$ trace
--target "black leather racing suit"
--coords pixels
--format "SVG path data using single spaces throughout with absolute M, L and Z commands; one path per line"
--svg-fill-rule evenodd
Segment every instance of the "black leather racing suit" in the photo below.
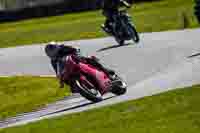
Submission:
M 107 27 L 110 31 L 112 29 L 110 25 L 110 21 L 111 23 L 115 21 L 117 17 L 116 17 L 118 14 L 118 10 L 120 6 L 124 5 L 128 7 L 130 7 L 129 3 L 126 2 L 126 5 L 124 2 L 126 1 L 122 0 L 102 0 L 102 6 L 103 12 L 102 12 L 103 14 L 106 18 L 104 25 L 106 29 Z
M 194 11 L 198 21 L 200 24 L 200 0 L 195 0 L 195 2 Z
M 120 0 L 102 0 L 102 6 L 103 12 L 102 12 L 103 14 L 106 18 L 104 25 L 106 28 L 111 29 L 110 24 L 110 22 L 114 22 L 115 18 L 116 14 L 117 16 L 119 6 L 120 4 Z

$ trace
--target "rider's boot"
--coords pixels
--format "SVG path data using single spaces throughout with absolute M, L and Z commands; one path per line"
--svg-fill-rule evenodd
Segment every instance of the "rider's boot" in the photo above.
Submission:
M 75 83 L 70 83 L 70 89 L 72 93 L 72 94 L 79 93 L 79 92 L 78 88 L 73 84 Z
M 109 34 L 112 34 L 112 28 L 111 21 L 108 19 L 106 19 L 105 23 L 101 25 L 101 28 L 106 32 Z
M 111 32 L 111 30 L 104 24 L 102 24 L 101 27 L 106 33 L 110 34 Z
M 106 73 L 112 81 L 113 80 L 115 79 L 114 75 L 115 77 L 115 71 L 105 67 L 97 60 L 94 59 L 96 66 Z
M 115 71 L 105 67 L 99 62 L 98 58 L 94 57 L 96 56 L 92 56 L 88 58 L 84 58 L 87 62 L 88 63 L 96 67 L 102 71 L 106 73 L 106 76 L 107 74 L 112 81 L 114 79 Z
M 79 93 L 78 89 L 73 87 L 71 87 L 71 90 L 72 94 L 77 93 Z
M 103 70 L 104 68 L 104 72 L 107 72 L 105 73 L 109 76 L 109 80 L 110 78 L 113 82 L 115 79 L 115 71 L 104 67 Z

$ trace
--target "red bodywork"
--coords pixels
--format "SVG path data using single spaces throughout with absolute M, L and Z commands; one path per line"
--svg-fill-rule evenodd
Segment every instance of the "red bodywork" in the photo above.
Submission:
M 76 58 L 72 55 L 70 55 L 66 57 L 64 72 L 63 80 L 64 79 L 66 81 L 70 81 L 74 75 L 79 75 L 79 80 L 88 80 L 84 77 L 87 76 L 84 74 L 90 75 L 95 81 L 97 85 L 95 87 L 95 83 L 92 83 L 95 88 L 97 88 L 100 92 L 102 95 L 109 91 L 109 89 L 111 85 L 111 81 L 107 75 L 102 71 L 99 70 L 93 66 L 84 62 L 85 61 L 81 61 L 77 63 L 74 58 Z

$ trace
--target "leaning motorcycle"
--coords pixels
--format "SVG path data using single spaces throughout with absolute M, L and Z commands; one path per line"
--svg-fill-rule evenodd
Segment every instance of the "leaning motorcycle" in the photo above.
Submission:
M 105 32 L 110 35 L 113 36 L 119 45 L 123 45 L 126 40 L 132 40 L 136 43 L 138 43 L 140 40 L 138 32 L 137 32 L 135 27 L 131 19 L 131 16 L 127 13 L 127 9 L 129 8 L 124 8 L 126 9 L 119 10 L 119 11 L 116 15 L 114 20 L 115 21 L 111 23 L 110 26 L 111 27 L 110 32 L 109 32 L 102 27 Z
M 117 75 L 115 75 L 115 80 L 113 81 L 111 81 L 107 75 L 102 71 L 89 64 L 88 64 L 83 61 L 77 61 L 76 57 L 72 55 L 68 55 L 70 56 L 66 56 L 65 61 L 65 65 L 63 77 L 63 80 L 72 87 L 72 88 L 77 90 L 80 94 L 80 95 L 93 102 L 98 102 L 102 100 L 103 100 L 102 96 L 107 93 L 110 92 L 117 95 L 121 95 L 125 93 L 127 89 L 127 86 L 125 82 Z

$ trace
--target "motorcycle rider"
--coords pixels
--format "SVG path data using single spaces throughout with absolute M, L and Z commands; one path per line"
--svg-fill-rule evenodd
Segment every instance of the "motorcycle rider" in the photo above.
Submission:
M 115 73 L 113 70 L 106 68 L 101 64 L 99 62 L 97 58 L 93 56 L 89 57 L 85 57 L 80 55 L 80 49 L 76 47 L 71 46 L 62 44 L 58 44 L 55 42 L 49 42 L 45 47 L 45 51 L 46 55 L 50 58 L 51 62 L 53 68 L 56 73 L 56 75 L 58 78 L 60 82 L 60 88 L 63 88 L 64 86 L 64 81 L 62 80 L 64 67 L 65 59 L 66 58 L 62 58 L 70 54 L 74 54 L 72 55 L 76 57 L 76 60 L 81 61 L 83 61 L 94 66 L 103 71 L 108 75 L 111 80 L 114 80 L 114 77 L 113 77 Z M 75 93 L 76 90 L 72 90 L 74 89 L 72 88 L 71 87 L 72 93 Z
M 102 29 L 107 32 L 110 33 L 112 32 L 112 21 L 113 23 L 116 19 L 116 15 L 117 16 L 119 11 L 118 10 L 121 5 L 123 5 L 129 8 L 131 7 L 130 4 L 131 3 L 133 2 L 129 0 L 129 2 L 128 2 L 124 0 L 102 0 L 102 7 L 103 11 L 102 13 L 106 18 L 105 23 L 101 25 Z
M 194 3 L 195 1 L 194 12 L 199 23 L 200 23 L 200 0 L 195 0 Z

